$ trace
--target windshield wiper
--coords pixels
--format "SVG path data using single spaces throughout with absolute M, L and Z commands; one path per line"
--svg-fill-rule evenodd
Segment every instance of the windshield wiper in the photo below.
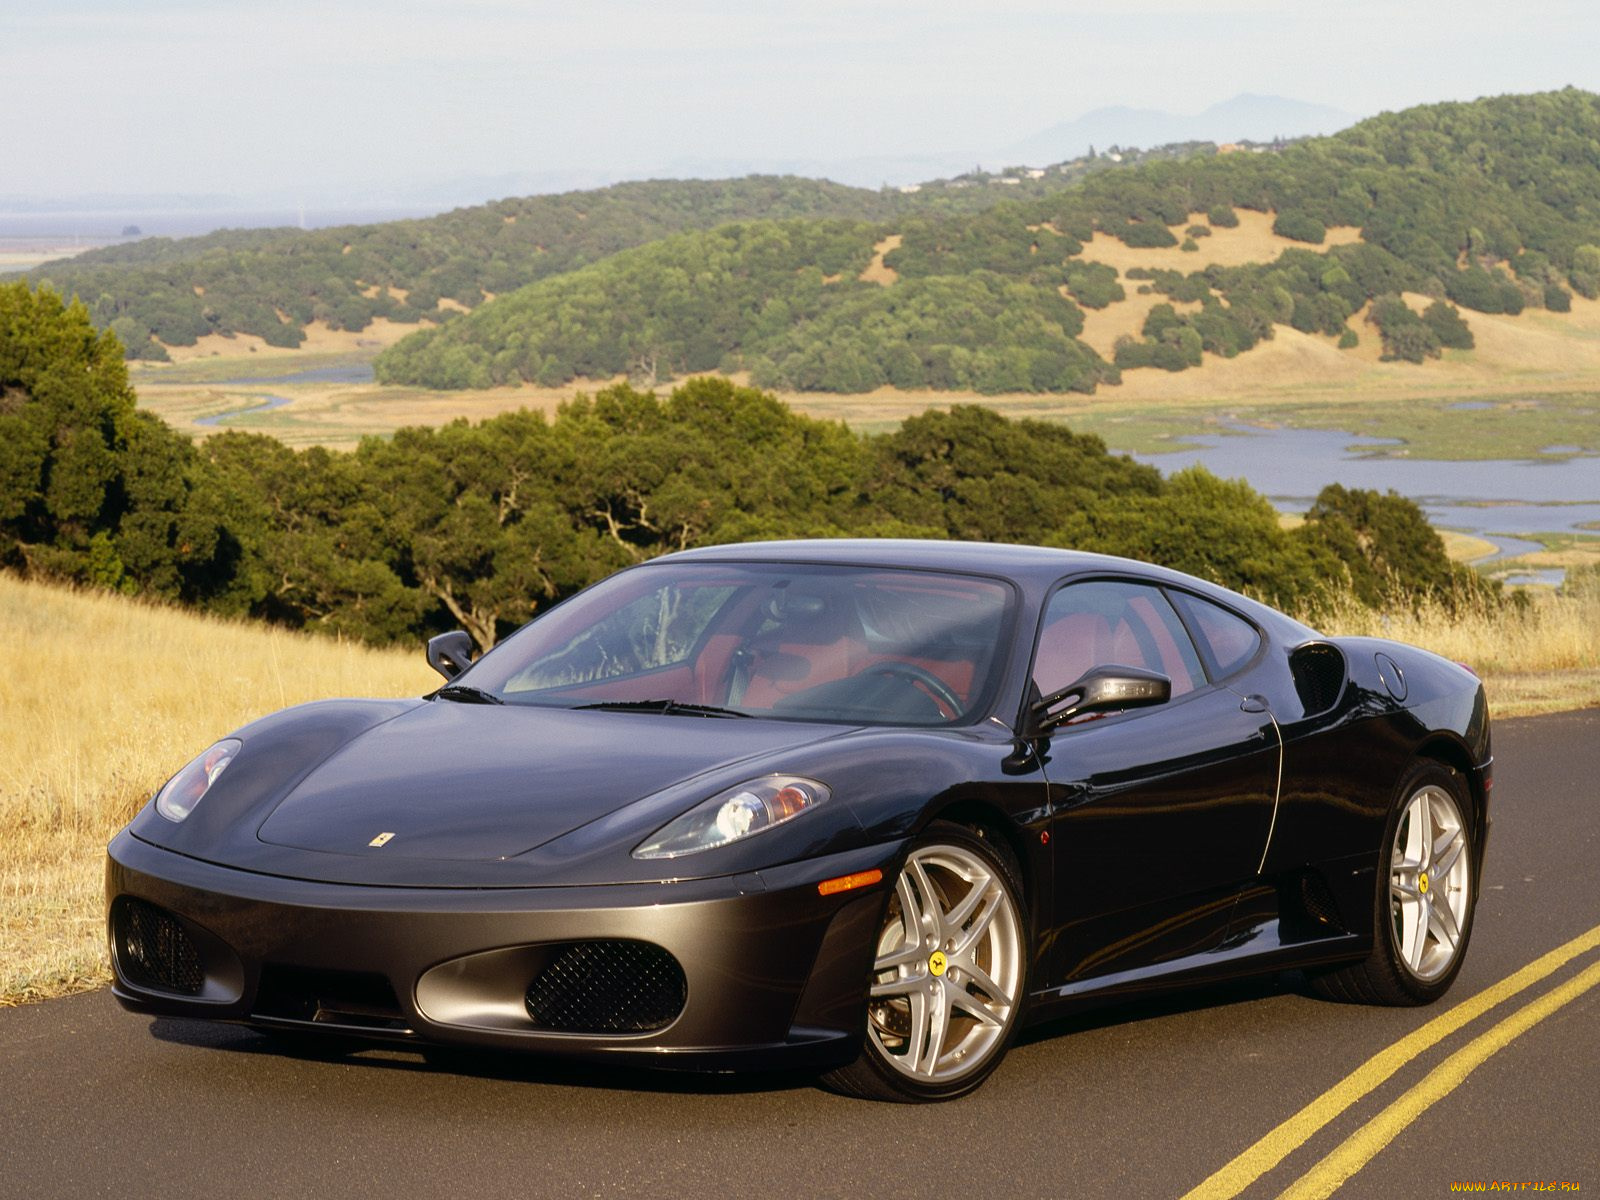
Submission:
M 470 685 L 458 684 L 448 684 L 434 692 L 436 698 L 452 700 L 467 703 L 501 705 L 506 702 L 493 693 Z
M 664 714 L 716 717 L 751 718 L 752 714 L 742 711 L 720 707 L 682 702 L 670 699 L 652 699 L 646 700 L 606 701 L 575 706 L 575 710 L 603 710 L 653 712 Z

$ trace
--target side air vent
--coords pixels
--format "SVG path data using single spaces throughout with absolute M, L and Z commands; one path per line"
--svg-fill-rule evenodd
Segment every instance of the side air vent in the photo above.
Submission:
M 111 928 L 118 968 L 128 982 L 138 987 L 193 996 L 202 992 L 205 977 L 197 947 L 181 923 L 171 913 L 146 901 L 123 895 L 114 902 L 111 913 Z
M 651 943 L 623 940 L 574 942 L 559 948 L 530 984 L 525 999 L 527 1013 L 536 1026 L 547 1031 L 573 1033 L 637 1033 L 663 1028 L 677 1018 L 686 1000 L 686 978 L 680 965 L 668 951 Z
M 1337 903 L 1325 880 L 1320 874 L 1308 872 L 1300 880 L 1300 901 L 1307 914 L 1319 924 L 1335 932 L 1345 932 L 1345 927 L 1340 915 Z
M 1296 688 L 1307 717 L 1328 711 L 1336 705 L 1343 691 L 1347 676 L 1347 666 L 1343 653 L 1330 643 L 1314 642 L 1297 647 L 1290 655 L 1290 664 Z

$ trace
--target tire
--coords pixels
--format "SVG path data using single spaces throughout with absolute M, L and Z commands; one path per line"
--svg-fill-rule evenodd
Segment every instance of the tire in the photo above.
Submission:
M 1372 951 L 1365 961 L 1313 978 L 1312 985 L 1321 995 L 1338 1001 L 1397 1006 L 1433 1003 L 1449 989 L 1461 967 L 1467 951 L 1475 909 L 1478 878 L 1477 839 L 1461 774 L 1433 761 L 1416 762 L 1403 779 L 1385 828 L 1376 871 Z
M 910 845 L 884 913 L 867 988 L 862 1052 L 855 1061 L 824 1076 L 825 1085 L 849 1096 L 899 1102 L 925 1102 L 952 1099 L 976 1089 L 999 1065 L 1017 1029 L 1024 1000 L 1031 946 L 1019 870 L 1008 846 L 968 827 L 936 821 Z

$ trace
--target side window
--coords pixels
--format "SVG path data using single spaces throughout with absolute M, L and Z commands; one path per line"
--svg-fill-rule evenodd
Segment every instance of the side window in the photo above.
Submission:
M 1035 659 L 1034 680 L 1042 695 L 1065 688 L 1094 667 L 1114 664 L 1144 668 L 1166 675 L 1172 681 L 1172 695 L 1178 696 L 1205 684 L 1205 676 L 1192 641 L 1165 596 L 1156 587 L 1117 581 L 1092 581 L 1063 587 L 1049 601 Z
M 1217 605 L 1182 592 L 1172 592 L 1173 601 L 1182 609 L 1184 617 L 1209 656 L 1216 678 L 1225 678 L 1240 669 L 1254 656 L 1260 643 L 1260 634 L 1250 623 Z

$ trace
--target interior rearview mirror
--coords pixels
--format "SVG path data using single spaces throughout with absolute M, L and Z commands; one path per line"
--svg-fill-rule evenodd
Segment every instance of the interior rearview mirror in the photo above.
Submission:
M 429 665 L 447 680 L 453 679 L 468 667 L 472 662 L 473 642 L 469 634 L 460 629 L 434 636 L 427 642 L 426 655 Z
M 1080 715 L 1097 712 L 1110 712 L 1165 703 L 1171 698 L 1171 680 L 1160 673 L 1125 665 L 1110 664 L 1093 668 L 1073 683 L 1041 699 L 1030 707 L 1030 734 L 1041 735 Z

